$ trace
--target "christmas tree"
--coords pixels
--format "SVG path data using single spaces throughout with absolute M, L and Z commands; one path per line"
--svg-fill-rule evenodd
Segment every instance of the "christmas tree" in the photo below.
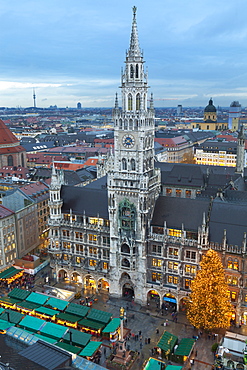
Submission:
M 232 310 L 228 295 L 228 287 L 226 281 L 224 270 L 220 257 L 216 252 L 210 249 L 202 258 L 200 265 L 201 268 L 197 272 L 195 279 L 192 283 L 191 288 L 192 291 L 189 298 L 187 313 L 187 318 L 194 327 L 207 331 L 217 331 L 217 329 L 227 329 L 230 325 L 231 312 Z

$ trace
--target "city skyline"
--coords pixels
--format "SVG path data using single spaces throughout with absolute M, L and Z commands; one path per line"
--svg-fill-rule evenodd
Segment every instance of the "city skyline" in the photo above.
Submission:
M 113 107 L 114 97 L 120 84 L 119 73 L 124 64 L 123 44 L 128 49 L 130 34 L 130 24 L 132 17 L 132 6 L 137 5 L 137 21 L 140 46 L 144 51 L 144 56 L 149 73 L 150 92 L 154 93 L 154 105 L 158 107 L 176 106 L 180 103 L 184 106 L 205 106 L 212 95 L 215 106 L 229 106 L 233 100 L 238 100 L 243 106 L 247 105 L 245 49 L 247 34 L 247 24 L 245 20 L 245 12 L 247 4 L 240 0 L 235 2 L 191 1 L 186 2 L 186 10 L 182 0 L 166 1 L 156 0 L 154 4 L 138 0 L 133 2 L 128 0 L 122 5 L 112 1 L 79 2 L 57 1 L 50 2 L 43 0 L 42 4 L 26 0 L 20 3 L 16 0 L 1 4 L 0 13 L 2 28 L 0 43 L 1 52 L 0 65 L 0 106 L 13 107 L 21 106 L 26 107 L 33 106 L 33 89 L 35 89 L 37 107 L 48 107 L 52 105 L 74 107 L 81 101 L 83 107 Z

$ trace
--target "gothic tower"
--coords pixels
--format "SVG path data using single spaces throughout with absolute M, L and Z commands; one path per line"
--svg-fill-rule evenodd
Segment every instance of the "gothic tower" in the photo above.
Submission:
M 244 173 L 245 155 L 245 138 L 243 125 L 242 125 L 239 132 L 238 137 L 237 152 L 236 163 L 236 167 L 235 172 L 243 175 Z
M 125 69 L 122 73 L 121 81 L 122 101 L 122 109 L 119 108 L 117 94 L 113 111 L 114 129 L 114 161 L 108 175 L 108 195 L 110 226 L 110 281 L 110 294 L 117 296 L 128 293 L 134 296 L 136 301 L 144 302 L 147 297 L 144 290 L 146 279 L 147 263 L 146 258 L 148 223 L 151 218 L 155 203 L 159 193 L 160 185 L 160 177 L 159 172 L 154 166 L 154 134 L 155 133 L 153 99 L 151 95 L 150 105 L 148 109 L 148 87 L 147 74 L 144 70 L 143 54 L 139 46 L 136 18 L 136 7 L 133 7 L 133 16 L 130 45 L 126 54 Z

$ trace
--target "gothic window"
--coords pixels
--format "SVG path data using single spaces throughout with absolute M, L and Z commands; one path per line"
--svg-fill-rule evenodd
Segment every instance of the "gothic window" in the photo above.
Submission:
M 124 258 L 122 261 L 122 267 L 126 267 L 129 268 L 130 266 L 130 261 L 129 263 L 128 259 Z
M 130 250 L 129 246 L 125 243 L 121 246 L 121 252 L 123 253 L 130 254 Z
M 135 77 L 138 78 L 139 78 L 139 67 L 137 63 L 136 66 L 136 70 Z
M 136 210 L 134 204 L 130 203 L 129 200 L 126 199 L 119 203 L 119 217 L 120 227 L 125 230 L 127 231 L 134 230 L 135 228 Z
M 130 67 L 130 78 L 132 79 L 134 76 L 134 68 L 132 64 Z
M 127 130 L 128 128 L 128 122 L 125 118 L 124 123 L 124 129 Z
M 119 120 L 119 126 L 121 130 L 122 128 L 122 119 Z
M 131 118 L 129 121 L 129 129 L 132 130 L 133 130 L 133 121 Z
M 10 154 L 7 158 L 7 165 L 9 166 L 13 166 L 13 156 L 11 155 Z
M 131 170 L 134 171 L 136 170 L 136 166 L 135 161 L 132 157 L 131 162 Z
M 136 96 L 136 110 L 140 110 L 140 95 L 139 92 Z
M 128 94 L 128 110 L 133 110 L 133 102 L 132 95 L 130 94 Z
M 135 125 L 134 129 L 137 129 L 138 127 L 138 120 L 135 120 Z
M 123 158 L 122 161 L 122 170 L 127 170 L 127 162 L 125 158 Z

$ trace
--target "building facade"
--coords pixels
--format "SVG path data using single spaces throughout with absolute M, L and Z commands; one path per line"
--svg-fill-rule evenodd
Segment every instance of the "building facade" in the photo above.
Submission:
M 81 283 L 83 288 L 107 289 L 111 295 L 129 297 L 143 304 L 153 301 L 162 308 L 163 304 L 169 304 L 180 310 L 184 310 L 190 289 L 190 285 L 195 276 L 203 253 L 210 248 L 216 249 L 222 257 L 229 284 L 229 294 L 233 307 L 233 318 L 237 322 L 247 323 L 247 268 L 245 260 L 246 252 L 247 212 L 247 195 L 245 187 L 245 174 L 232 167 L 226 172 L 225 167 L 201 166 L 190 164 L 160 163 L 154 161 L 154 111 L 152 94 L 149 107 L 147 106 L 148 84 L 142 53 L 139 46 L 136 19 L 136 9 L 134 6 L 130 45 L 126 55 L 125 66 L 121 81 L 122 99 L 122 108 L 119 107 L 117 94 L 113 111 L 114 129 L 114 152 L 109 157 L 106 165 L 108 174 L 83 187 L 65 186 L 62 172 L 52 169 L 49 206 L 50 210 L 50 238 L 49 250 L 51 258 L 51 265 L 58 280 L 64 278 Z

